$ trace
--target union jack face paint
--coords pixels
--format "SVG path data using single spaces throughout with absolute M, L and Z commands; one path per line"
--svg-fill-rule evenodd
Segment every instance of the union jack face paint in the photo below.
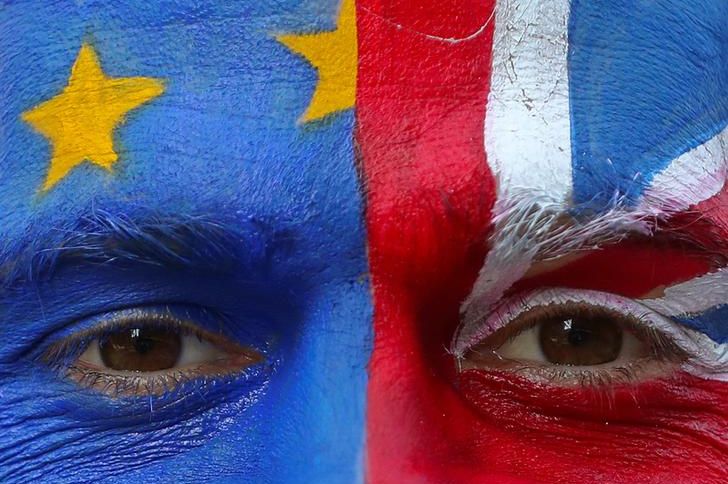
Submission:
M 322 0 L 258 2 L 6 1 L 0 8 L 0 400 L 0 481 L 7 482 L 451 482 L 724 482 L 728 473 L 728 380 L 726 164 L 728 160 L 728 5 L 725 1 L 527 0 Z

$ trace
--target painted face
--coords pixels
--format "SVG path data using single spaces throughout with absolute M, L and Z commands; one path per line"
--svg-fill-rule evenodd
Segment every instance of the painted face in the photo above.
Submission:
M 728 455 L 727 239 L 728 87 L 728 5 L 725 1 L 521 0 L 283 0 L 227 2 L 4 2 L 0 9 L 0 469 L 0 481 L 231 482 L 724 482 Z

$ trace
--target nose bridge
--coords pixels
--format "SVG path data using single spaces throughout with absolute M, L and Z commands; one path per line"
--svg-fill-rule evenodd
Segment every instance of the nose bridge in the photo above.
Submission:
M 473 437 L 467 421 L 454 422 L 449 416 L 462 413 L 459 399 L 441 373 L 453 360 L 445 350 L 458 321 L 458 304 L 465 296 L 484 258 L 493 200 L 493 180 L 485 159 L 483 135 L 487 89 L 490 79 L 494 1 L 450 0 L 444 10 L 442 0 L 388 2 L 366 0 L 358 2 L 360 63 L 357 90 L 357 124 L 363 171 L 366 180 L 368 244 L 371 276 L 374 289 L 374 348 L 370 362 L 367 398 L 367 475 L 370 482 L 411 482 L 415 471 L 427 476 L 429 481 L 467 481 L 451 463 L 463 460 L 463 444 Z M 447 14 L 426 16 L 421 12 L 446 10 Z M 394 4 L 399 5 L 395 23 L 390 16 Z M 471 19 L 470 26 L 456 22 L 459 17 Z M 443 33 L 443 25 L 451 26 L 445 38 L 434 35 Z M 422 463 L 422 468 L 413 470 L 410 462 Z

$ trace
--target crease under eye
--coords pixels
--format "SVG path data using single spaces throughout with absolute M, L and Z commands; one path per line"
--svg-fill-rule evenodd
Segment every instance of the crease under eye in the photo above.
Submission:
M 168 308 L 134 308 L 109 313 L 95 318 L 96 325 L 89 329 L 69 336 L 49 348 L 45 353 L 44 360 L 61 371 L 63 375 L 81 386 L 93 389 L 112 396 L 130 396 L 162 393 L 176 389 L 183 383 L 232 376 L 263 361 L 263 353 L 253 348 L 240 345 L 224 336 L 201 329 L 195 322 L 194 311 L 174 311 Z

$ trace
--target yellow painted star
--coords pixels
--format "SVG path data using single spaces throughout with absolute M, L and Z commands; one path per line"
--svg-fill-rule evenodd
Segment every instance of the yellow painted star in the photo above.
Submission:
M 22 118 L 52 142 L 52 153 L 49 170 L 42 190 L 47 191 L 62 179 L 75 167 L 86 161 L 93 163 L 110 171 L 118 156 L 114 149 L 113 130 L 123 122 L 127 113 L 161 94 L 165 88 L 159 79 L 141 77 L 119 78 L 108 78 L 102 70 L 96 53 L 90 45 L 83 44 L 72 68 L 68 83 L 61 93 L 22 114 Z
M 290 49 L 306 58 L 318 71 L 319 78 L 315 91 L 308 107 L 302 117 L 303 122 L 322 118 L 328 114 L 353 107 L 355 103 L 358 55 L 355 0 L 343 0 L 341 6 L 335 31 L 296 35 L 281 35 L 276 38 Z

